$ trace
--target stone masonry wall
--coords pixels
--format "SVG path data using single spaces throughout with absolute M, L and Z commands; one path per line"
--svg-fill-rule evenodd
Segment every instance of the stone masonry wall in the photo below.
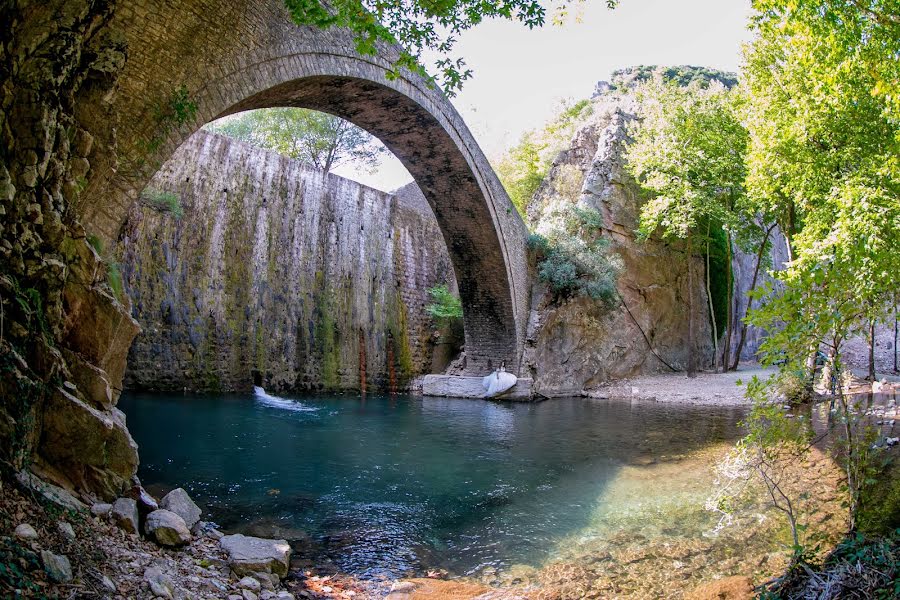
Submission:
M 125 385 L 133 388 L 183 390 L 247 390 L 258 376 L 268 390 L 360 389 L 364 377 L 368 389 L 400 388 L 413 376 L 431 371 L 434 325 L 425 311 L 428 287 L 453 281 L 453 272 L 440 230 L 426 201 L 413 183 L 399 198 L 333 175 L 325 175 L 294 160 L 202 131 L 191 137 L 154 177 L 143 195 L 175 194 L 184 208 L 181 218 L 140 205 L 133 210 L 118 246 L 125 288 L 133 303 L 133 315 L 143 328 L 130 350 Z

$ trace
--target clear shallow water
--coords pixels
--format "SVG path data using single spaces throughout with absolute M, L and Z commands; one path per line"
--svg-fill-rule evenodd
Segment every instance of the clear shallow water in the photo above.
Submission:
M 415 575 L 431 568 L 444 568 L 457 575 L 474 574 L 489 565 L 499 570 L 518 564 L 537 566 L 563 553 L 573 540 L 607 535 L 619 515 L 641 515 L 642 506 L 656 512 L 655 529 L 665 525 L 667 507 L 689 497 L 703 503 L 710 473 L 701 467 L 702 476 L 676 479 L 681 458 L 738 438 L 741 410 L 612 400 L 561 399 L 535 404 L 498 404 L 471 400 L 405 397 L 314 396 L 296 399 L 274 397 L 263 393 L 195 396 L 125 393 L 119 404 L 140 447 L 142 483 L 154 492 L 181 486 L 225 529 L 290 539 L 302 556 L 319 563 L 332 561 L 338 569 L 365 577 Z

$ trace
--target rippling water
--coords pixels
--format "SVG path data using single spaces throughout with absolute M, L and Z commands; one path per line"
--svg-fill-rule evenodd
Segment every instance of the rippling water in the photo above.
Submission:
M 316 562 L 333 561 L 338 569 L 364 577 L 401 576 L 441 567 L 459 575 L 477 573 L 489 566 L 501 571 L 517 564 L 539 566 L 587 538 L 611 535 L 621 518 L 647 519 L 648 534 L 672 527 L 699 528 L 701 524 L 669 523 L 671 506 L 704 500 L 712 473 L 702 463 L 685 470 L 675 466 L 686 457 L 738 438 L 739 409 L 669 405 L 621 400 L 559 399 L 536 404 L 500 404 L 464 399 L 328 396 L 281 398 L 259 390 L 254 394 L 184 396 L 157 394 L 124 394 L 119 404 L 140 447 L 142 482 L 154 492 L 182 485 L 224 529 L 289 538 L 301 555 Z

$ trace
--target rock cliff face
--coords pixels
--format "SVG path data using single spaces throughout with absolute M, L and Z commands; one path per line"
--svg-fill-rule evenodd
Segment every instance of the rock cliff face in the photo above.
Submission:
M 638 186 L 624 170 L 623 152 L 627 122 L 634 118 L 628 99 L 597 99 L 592 117 L 575 135 L 569 148 L 559 154 L 548 176 L 528 207 L 528 220 L 536 230 L 566 203 L 599 210 L 604 220 L 603 235 L 610 241 L 609 252 L 618 256 L 623 267 L 617 281 L 618 305 L 608 310 L 590 299 L 580 298 L 552 304 L 541 283 L 535 286 L 526 358 L 538 391 L 546 395 L 577 393 L 610 380 L 642 374 L 686 369 L 688 358 L 688 330 L 690 297 L 693 293 L 694 325 L 696 330 L 698 365 L 702 368 L 712 361 L 712 343 L 706 296 L 702 283 L 703 269 L 701 258 L 695 257 L 695 283 L 690 290 L 686 254 L 682 248 L 653 240 L 638 243 L 635 233 L 641 202 Z
M 273 390 L 382 389 L 403 387 L 411 376 L 431 372 L 435 329 L 426 311 L 428 288 L 444 283 L 456 284 L 444 241 L 430 208 L 414 184 L 394 196 L 333 175 L 325 175 L 294 160 L 202 131 L 191 137 L 154 177 L 143 197 L 175 196 L 184 210 L 180 218 L 143 205 L 133 210 L 119 245 L 125 288 L 133 303 L 133 315 L 143 328 L 130 349 L 125 385 L 132 388 L 207 390 L 249 389 L 255 382 Z
M 0 303 L 4 317 L 0 344 L 0 464 L 4 470 L 29 467 L 59 484 L 111 498 L 128 486 L 137 466 L 137 449 L 126 428 L 124 415 L 115 408 L 128 346 L 139 328 L 106 283 L 106 267 L 88 241 L 76 214 L 85 183 L 97 169 L 115 162 L 117 117 L 111 107 L 117 94 L 116 82 L 128 56 L 123 40 L 108 28 L 114 3 L 90 0 L 45 1 L 0 4 L 0 81 Z

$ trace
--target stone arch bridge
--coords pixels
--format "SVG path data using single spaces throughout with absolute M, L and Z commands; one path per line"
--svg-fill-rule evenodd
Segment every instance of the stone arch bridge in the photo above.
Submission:
M 420 77 L 406 72 L 394 79 L 388 76 L 396 50 L 384 46 L 377 56 L 359 56 L 347 32 L 299 27 L 293 24 L 281 0 L 187 0 L 176 2 L 133 0 L 118 4 L 109 26 L 128 51 L 111 106 L 117 118 L 118 168 L 95 164 L 77 210 L 87 231 L 112 244 L 131 205 L 155 171 L 192 132 L 213 119 L 244 110 L 277 106 L 297 106 L 331 113 L 353 122 L 378 137 L 405 164 L 433 208 L 454 266 L 463 305 L 468 372 L 481 375 L 504 360 L 514 373 L 519 367 L 528 315 L 530 286 L 526 247 L 527 229 L 461 117 L 444 96 Z M 198 108 L 188 123 L 167 123 L 165 109 L 179 91 Z

